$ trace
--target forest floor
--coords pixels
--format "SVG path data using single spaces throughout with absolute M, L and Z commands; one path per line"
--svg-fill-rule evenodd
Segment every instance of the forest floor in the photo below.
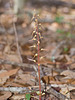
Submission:
M 34 30 L 35 26 L 33 21 L 32 20 L 32 19 L 34 12 L 34 8 L 37 14 L 39 14 L 39 18 L 38 20 L 40 24 L 41 22 L 41 27 L 40 25 L 41 30 L 40 32 L 43 37 L 43 38 L 40 42 L 40 49 L 42 49 L 42 51 L 40 51 L 40 65 L 41 81 L 42 99 L 40 100 L 75 100 L 75 9 L 73 9 L 69 7 L 61 7 L 55 8 L 57 7 L 52 7 L 42 6 L 41 8 L 28 5 L 24 8 L 25 13 L 24 13 L 20 15 L 16 15 L 12 14 L 12 10 L 11 10 L 9 14 L 7 9 L 6 11 L 5 8 L 0 8 L 0 12 L 2 12 L 0 15 L 0 92 L 0 100 L 25 100 L 25 98 L 28 100 L 39 100 L 39 89 L 38 74 L 38 70 L 37 65 L 33 60 L 34 57 L 37 51 L 36 48 L 34 50 L 32 47 L 35 43 L 35 41 L 32 41 L 33 37 L 32 34 Z

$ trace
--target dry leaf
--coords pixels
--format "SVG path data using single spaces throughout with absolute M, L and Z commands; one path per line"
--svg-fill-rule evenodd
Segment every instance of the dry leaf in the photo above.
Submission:
M 62 78 L 61 82 L 64 82 L 66 84 L 75 84 L 75 79 L 70 78 L 72 79 L 66 77 L 64 78 Z
M 55 22 L 56 23 L 52 23 L 48 28 L 50 30 L 56 32 L 56 31 L 59 26 L 59 24 Z
M 0 100 L 6 100 L 13 94 L 10 92 L 1 92 L 2 96 L 0 96 Z
M 75 80 L 70 83 L 74 85 L 75 85 Z
M 51 82 L 52 80 L 52 82 L 55 81 L 55 77 L 51 76 L 44 76 L 43 78 L 42 76 L 42 81 L 45 83 L 50 84 Z
M 5 45 L 4 53 L 6 54 L 10 53 L 10 46 L 8 44 L 6 47 Z
M 70 70 L 66 70 L 62 72 L 61 75 L 64 75 L 70 78 L 73 78 L 74 80 L 75 76 L 75 72 L 74 72 Z
M 65 95 L 69 98 L 70 98 L 70 91 L 74 90 L 75 88 L 74 86 L 64 84 L 60 85 L 62 84 L 51 84 L 52 87 L 57 87 L 61 88 L 60 93 L 64 94 Z
M 14 95 L 9 99 L 14 100 L 25 100 L 25 94 L 16 94 L 18 95 Z
M 75 89 L 74 89 L 70 91 L 70 93 L 72 100 L 75 100 Z
M 10 76 L 16 74 L 18 70 L 18 67 L 17 69 L 9 70 L 11 71 L 1 70 L 0 73 L 0 85 L 3 85 Z
M 73 63 L 72 65 L 71 63 L 70 69 L 75 69 L 75 63 Z
M 13 87 L 23 87 L 24 85 L 16 83 L 15 83 L 12 81 L 13 82 L 9 81 L 11 82 L 6 82 L 5 86 L 8 87 L 8 86 Z M 21 82 L 22 84 L 22 81 Z
M 10 76 L 16 74 L 18 70 L 18 69 L 19 68 L 8 71 L 0 73 L 0 78 L 2 78 Z
M 74 89 L 74 87 L 65 85 L 65 88 L 64 85 L 61 89 L 60 93 L 61 93 L 68 97 L 69 99 L 70 97 L 70 91 Z
M 0 18 L 1 22 L 1 23 L 5 28 L 9 28 L 12 24 L 12 20 L 13 22 L 12 17 L 13 19 L 12 15 L 10 15 L 2 14 Z
M 20 62 L 19 56 L 15 54 L 16 55 L 11 54 L 7 55 L 9 54 L 5 55 L 7 57 L 7 61 L 8 60 L 16 62 Z
M 35 82 L 35 77 L 29 74 L 19 74 L 19 78 L 21 78 L 24 84 L 26 83 L 32 85 L 33 85 L 35 84 L 36 83 L 30 80 L 34 80 Z
M 44 63 L 48 64 L 46 63 L 51 64 L 61 64 L 58 62 L 54 62 L 47 58 L 43 57 L 44 58 L 40 59 L 40 64 L 46 64 Z
M 9 73 L 5 70 L 1 70 L 0 73 L 1 77 L 0 78 L 0 85 L 3 85 L 9 77 L 10 76 L 6 76 L 2 77 L 3 72 L 4 73 Z

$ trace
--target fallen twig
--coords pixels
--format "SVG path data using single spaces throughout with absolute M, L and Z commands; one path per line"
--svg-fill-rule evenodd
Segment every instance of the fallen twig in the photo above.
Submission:
M 29 93 L 33 91 L 39 91 L 39 86 L 33 86 L 29 87 L 0 87 L 0 91 L 9 91 L 13 93 L 23 93 L 21 94 L 25 93 Z M 44 86 L 42 86 L 42 92 L 44 90 Z
M 30 68 L 33 68 L 33 66 L 35 64 L 17 63 L 17 62 L 12 62 L 7 60 L 2 60 L 2 59 L 0 59 L 0 64 L 9 64 L 9 65 L 19 66 L 19 67 L 28 67 L 29 66 Z M 29 65 L 30 65 L 30 66 Z
M 19 42 L 18 35 L 16 27 L 14 20 L 14 19 L 12 19 L 14 32 L 15 32 L 15 37 L 17 48 L 17 52 L 19 56 L 20 62 L 22 63 L 23 62 L 22 59 L 20 49 Z M 14 17 L 15 18 L 15 14 Z M 10 9 L 11 9 L 11 8 L 10 7 Z
M 30 93 L 36 91 L 34 92 L 39 91 L 39 86 L 32 86 L 30 87 L 0 87 L 0 91 L 9 91 L 13 93 L 22 93 L 20 94 L 26 93 Z M 54 95 L 55 96 L 61 100 L 66 100 L 64 99 L 69 100 L 67 97 L 53 89 L 51 86 L 47 86 L 47 92 Z M 42 92 L 44 90 L 44 86 L 42 84 L 41 88 Z

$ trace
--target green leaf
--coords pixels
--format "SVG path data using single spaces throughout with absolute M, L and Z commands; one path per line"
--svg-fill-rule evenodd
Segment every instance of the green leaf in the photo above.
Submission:
M 26 100 L 30 100 L 31 95 L 30 94 L 26 94 Z
M 60 33 L 64 33 L 64 31 L 60 29 L 56 29 L 58 30 L 55 32 Z
M 63 21 L 64 17 L 62 16 L 56 16 L 55 20 L 57 23 L 61 23 Z
M 64 51 L 67 52 L 68 50 L 67 46 L 66 48 L 65 46 Z

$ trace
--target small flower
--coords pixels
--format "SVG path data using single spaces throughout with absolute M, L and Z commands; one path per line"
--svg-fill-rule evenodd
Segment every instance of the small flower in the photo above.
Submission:
M 29 47 L 31 48 L 36 48 L 36 45 L 32 45 L 32 46 Z
M 37 52 L 34 56 L 34 57 L 38 56 Z

